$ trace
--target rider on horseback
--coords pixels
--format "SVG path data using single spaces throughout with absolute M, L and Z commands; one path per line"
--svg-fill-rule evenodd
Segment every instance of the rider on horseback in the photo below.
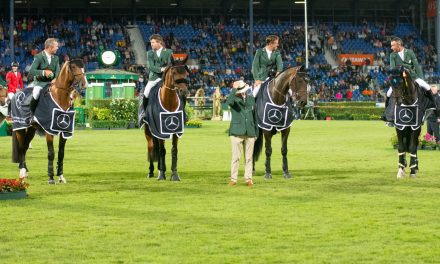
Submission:
M 148 82 L 145 87 L 144 92 L 143 103 L 144 111 L 146 112 L 148 102 L 149 94 L 152 88 L 161 80 L 163 73 L 167 66 L 171 65 L 171 60 L 172 50 L 164 48 L 164 42 L 162 37 L 157 34 L 152 34 L 149 39 L 152 48 L 153 49 L 147 52 L 147 64 L 149 71 L 149 78 Z
M 419 86 L 428 91 L 430 90 L 430 85 L 423 80 L 424 77 L 422 69 L 420 64 L 419 64 L 414 52 L 410 49 L 404 48 L 402 39 L 395 37 L 391 41 L 391 48 L 393 51 L 390 55 L 390 70 L 392 70 L 397 66 L 402 66 L 409 69 L 411 77 Z M 386 113 L 389 111 L 393 111 L 393 109 L 388 109 L 390 98 L 393 90 L 391 86 L 387 92 L 385 106 L 385 110 L 384 115 L 380 118 L 384 121 L 392 122 L 395 120 L 388 120 Z
M 266 45 L 264 48 L 258 49 L 255 54 L 252 66 L 252 71 L 253 77 L 255 81 L 254 88 L 254 97 L 257 94 L 260 86 L 268 77 L 272 78 L 279 74 L 283 69 L 283 63 L 280 51 L 277 50 L 279 43 L 279 37 L 275 35 L 270 35 L 266 37 Z
M 55 55 L 58 49 L 58 41 L 54 38 L 48 38 L 44 44 L 45 47 L 43 51 L 35 56 L 31 66 L 30 73 L 31 76 L 34 80 L 32 84 L 33 88 L 32 98 L 30 106 L 32 113 L 35 113 L 35 111 L 41 91 L 44 87 L 51 83 L 54 83 L 60 72 L 59 57 Z

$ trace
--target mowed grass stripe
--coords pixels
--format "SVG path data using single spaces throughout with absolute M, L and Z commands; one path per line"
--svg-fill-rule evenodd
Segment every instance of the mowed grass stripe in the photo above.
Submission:
M 417 179 L 396 180 L 397 164 L 397 152 L 391 148 L 389 139 L 395 130 L 384 127 L 383 122 L 365 121 L 296 121 L 289 137 L 289 167 L 294 176 L 293 180 L 282 179 L 280 135 L 274 137 L 272 158 L 273 180 L 264 182 L 264 152 L 258 164 L 254 188 L 247 188 L 242 177 L 237 187 L 227 187 L 230 168 L 231 147 L 227 132 L 228 122 L 205 122 L 202 129 L 187 129 L 179 144 L 179 160 L 178 167 L 182 182 L 161 182 L 145 178 L 148 168 L 145 138 L 141 130 L 91 131 L 76 131 L 74 137 L 67 142 L 64 172 L 69 184 L 52 186 L 47 185 L 47 153 L 45 139 L 34 138 L 33 149 L 28 151 L 28 164 L 31 174 L 29 196 L 26 200 L 0 202 L 0 223 L 3 229 L 0 239 L 0 262 L 13 263 L 437 263 L 440 255 L 439 209 L 440 185 L 438 163 L 440 151 L 419 151 L 420 171 Z M 10 137 L 0 137 L 0 177 L 11 178 L 18 176 L 17 165 L 10 162 Z M 168 176 L 171 163 L 169 142 L 167 142 L 167 162 Z M 240 177 L 244 174 L 241 164 Z

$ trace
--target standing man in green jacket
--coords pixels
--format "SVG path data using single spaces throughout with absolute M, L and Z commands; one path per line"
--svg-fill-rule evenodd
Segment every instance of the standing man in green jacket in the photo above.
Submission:
M 164 42 L 162 37 L 157 34 L 152 34 L 149 39 L 152 48 L 153 49 L 147 52 L 147 66 L 149 70 L 149 78 L 148 82 L 145 87 L 144 91 L 143 106 L 145 111 L 148 103 L 149 94 L 152 88 L 161 80 L 164 70 L 171 64 L 171 60 L 172 50 L 164 48 Z
M 252 67 L 252 71 L 253 77 L 255 81 L 254 87 L 254 96 L 258 91 L 259 87 L 269 76 L 274 77 L 280 73 L 283 69 L 283 63 L 280 52 L 281 51 L 277 50 L 279 43 L 279 37 L 275 35 L 270 35 L 266 37 L 266 47 L 259 49 L 257 49 L 254 57 Z M 270 76 L 270 73 L 276 71 L 276 75 L 275 73 L 274 76 Z
M 45 42 L 43 51 L 35 55 L 30 70 L 29 74 L 34 81 L 32 82 L 33 90 L 32 99 L 30 107 L 32 112 L 34 113 L 37 105 L 41 90 L 47 85 L 51 83 L 54 83 L 60 72 L 59 57 L 55 55 L 58 49 L 58 41 L 54 38 L 48 38 Z
M 248 85 L 241 80 L 233 83 L 233 88 L 227 99 L 227 101 L 231 109 L 231 120 L 229 134 L 231 140 L 232 148 L 231 173 L 231 178 L 228 186 L 235 186 L 237 182 L 238 178 L 239 163 L 242 151 L 244 148 L 245 168 L 245 175 L 244 175 L 246 183 L 249 187 L 253 186 L 252 176 L 253 164 L 252 165 L 253 157 L 253 151 L 258 129 L 254 113 L 255 98 L 250 91 L 249 85 Z

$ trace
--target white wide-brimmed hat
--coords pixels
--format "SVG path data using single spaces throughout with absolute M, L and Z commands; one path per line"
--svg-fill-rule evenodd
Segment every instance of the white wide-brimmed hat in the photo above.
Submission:
M 238 80 L 240 81 L 235 81 L 233 84 L 233 88 L 236 89 L 237 89 L 237 93 L 244 93 L 251 88 L 251 87 L 242 80 Z

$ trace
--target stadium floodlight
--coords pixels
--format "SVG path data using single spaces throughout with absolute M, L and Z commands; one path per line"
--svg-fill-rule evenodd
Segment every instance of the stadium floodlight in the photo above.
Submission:
M 305 36 L 305 55 L 306 69 L 308 69 L 309 62 L 308 55 L 308 31 L 307 14 L 307 0 L 303 0 L 305 1 L 296 1 L 293 3 L 298 4 L 304 4 L 304 18 Z
M 102 2 L 98 1 L 91 1 L 88 3 L 93 4 L 99 4 Z
M 175 3 L 170 3 L 171 6 L 177 6 L 179 4 Z

